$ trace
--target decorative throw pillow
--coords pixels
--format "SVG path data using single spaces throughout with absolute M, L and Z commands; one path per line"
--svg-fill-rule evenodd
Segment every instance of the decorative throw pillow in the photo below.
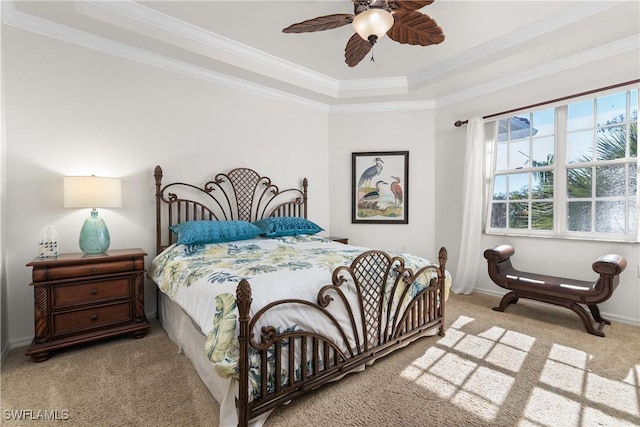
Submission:
M 315 234 L 324 230 L 314 223 L 304 218 L 298 217 L 269 217 L 252 223 L 255 225 L 261 230 L 260 235 L 268 237 L 275 237 L 296 235 L 303 234 Z
M 197 244 L 218 243 L 255 238 L 259 235 L 260 229 L 254 225 L 246 221 L 203 221 L 188 221 L 171 226 L 169 229 L 178 235 L 178 244 L 192 245 Z

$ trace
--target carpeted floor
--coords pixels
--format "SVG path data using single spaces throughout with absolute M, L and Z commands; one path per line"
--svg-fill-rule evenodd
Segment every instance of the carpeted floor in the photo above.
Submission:
M 606 339 L 586 334 L 578 317 L 571 312 L 521 301 L 502 314 L 491 310 L 499 297 L 475 294 L 470 296 L 451 295 L 447 308 L 447 336 L 422 339 L 402 350 L 377 362 L 362 373 L 353 374 L 276 410 L 266 422 L 266 426 L 532 426 L 640 426 L 640 328 L 615 322 L 605 329 Z M 13 426 L 48 424 L 71 426 L 218 426 L 218 407 L 184 355 L 180 354 L 156 321 L 151 332 L 140 341 L 124 337 L 58 352 L 45 363 L 33 363 L 23 355 L 25 349 L 15 349 L 3 360 L 1 378 L 1 425 Z M 44 412 L 67 420 L 49 421 L 37 420 L 17 421 L 15 416 L 44 417 Z

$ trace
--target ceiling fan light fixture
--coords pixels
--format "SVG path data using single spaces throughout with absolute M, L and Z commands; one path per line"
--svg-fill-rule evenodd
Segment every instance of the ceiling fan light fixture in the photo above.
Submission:
M 365 40 L 371 40 L 372 35 L 378 39 L 382 38 L 391 28 L 394 23 L 394 19 L 391 13 L 386 10 L 378 8 L 371 8 L 356 15 L 352 23 L 354 30 Z

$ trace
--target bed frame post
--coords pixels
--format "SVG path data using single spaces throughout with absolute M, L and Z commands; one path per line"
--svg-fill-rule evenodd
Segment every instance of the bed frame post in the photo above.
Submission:
M 160 254 L 162 245 L 161 238 L 162 233 L 161 230 L 161 184 L 163 173 L 162 169 L 159 165 L 155 167 L 154 172 L 155 184 L 156 190 L 155 194 L 156 198 L 156 255 Z
M 448 253 L 445 247 L 441 247 L 439 251 L 438 257 L 439 263 L 439 270 L 438 274 L 439 278 L 439 286 L 440 288 L 439 293 L 440 301 L 445 301 L 445 275 L 446 263 L 448 259 Z M 441 318 L 439 326 L 438 335 L 441 336 L 445 336 L 445 316 L 446 304 L 439 304 Z
M 305 177 L 303 180 L 303 216 L 305 219 L 308 218 L 307 213 L 307 193 L 308 183 L 308 179 Z
M 247 280 L 242 279 L 237 287 L 236 294 L 236 301 L 239 313 L 239 332 L 238 336 L 239 344 L 239 385 L 237 406 L 238 418 L 238 426 L 243 427 L 248 426 L 249 416 L 249 357 L 249 342 L 252 336 L 249 330 L 249 323 L 250 319 L 249 312 L 252 299 L 250 286 Z

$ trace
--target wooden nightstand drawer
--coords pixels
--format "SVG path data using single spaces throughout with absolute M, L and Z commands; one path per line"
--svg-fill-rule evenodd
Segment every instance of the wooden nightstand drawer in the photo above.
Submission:
M 56 336 L 120 323 L 132 321 L 132 309 L 130 301 L 127 301 L 122 303 L 79 310 L 53 314 L 52 319 L 53 331 L 53 336 Z
M 51 288 L 51 304 L 53 309 L 116 299 L 130 297 L 132 293 L 131 278 L 128 276 L 126 277 L 108 280 L 56 286 Z
M 48 266 L 45 268 L 34 268 L 32 275 L 34 282 L 58 280 L 76 278 L 81 278 L 98 275 L 123 272 L 128 271 L 132 271 L 136 269 L 136 263 L 132 260 L 122 260 L 120 261 L 113 261 L 97 263 L 92 263 L 84 265 L 72 265 Z M 138 268 L 142 268 L 140 265 Z
M 55 350 L 128 333 L 132 334 L 134 338 L 142 338 L 150 327 L 145 315 L 144 304 L 144 258 L 147 254 L 140 248 L 112 250 L 99 254 L 68 253 L 49 258 L 38 258 L 27 264 L 32 269 L 34 300 L 34 339 L 26 352 L 34 361 L 41 362 L 48 359 Z

